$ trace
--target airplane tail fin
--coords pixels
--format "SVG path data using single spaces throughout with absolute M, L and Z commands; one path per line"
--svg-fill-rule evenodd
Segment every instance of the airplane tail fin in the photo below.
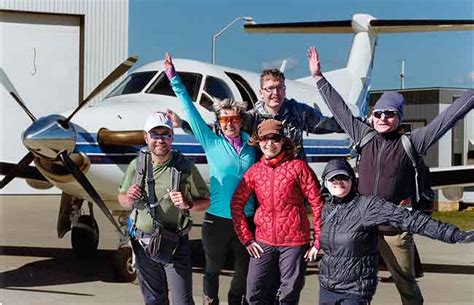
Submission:
M 354 14 L 352 20 L 330 21 L 254 24 L 244 24 L 244 31 L 251 33 L 307 33 L 322 34 L 326 33 L 337 34 L 354 34 L 352 45 L 349 55 L 347 64 L 345 68 L 330 72 L 325 74 L 326 78 L 331 82 L 337 79 L 339 83 L 352 84 L 344 88 L 336 88 L 343 98 L 350 104 L 356 105 L 363 113 L 367 114 L 367 98 L 370 85 L 376 39 L 377 35 L 381 33 L 393 33 L 447 31 L 455 31 L 474 30 L 474 20 L 436 20 L 432 19 L 416 20 L 391 20 L 377 19 L 371 15 L 363 14 Z M 310 78 L 303 78 L 297 80 L 307 83 L 313 83 Z

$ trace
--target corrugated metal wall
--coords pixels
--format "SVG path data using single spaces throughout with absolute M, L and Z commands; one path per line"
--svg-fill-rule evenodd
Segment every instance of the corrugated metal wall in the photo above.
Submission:
M 128 57 L 128 24 L 129 4 L 129 0 L 11 0 L 0 0 L 0 9 L 27 12 L 36 12 L 66 14 L 84 15 L 85 28 L 84 39 L 84 97 L 88 95 L 102 80 L 106 76 L 121 62 Z M 93 100 L 100 100 L 111 88 L 110 87 L 100 95 Z

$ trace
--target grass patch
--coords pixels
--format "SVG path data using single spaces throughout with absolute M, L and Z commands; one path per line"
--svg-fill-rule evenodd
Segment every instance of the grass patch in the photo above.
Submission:
M 455 225 L 463 230 L 470 230 L 474 229 L 474 211 L 450 211 L 448 212 L 433 212 L 432 218 L 439 220 L 443 222 Z

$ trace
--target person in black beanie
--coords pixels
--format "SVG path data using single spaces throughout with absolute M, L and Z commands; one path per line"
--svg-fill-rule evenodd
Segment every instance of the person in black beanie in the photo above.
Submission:
M 376 290 L 377 285 L 378 259 L 377 251 L 379 238 L 378 225 L 383 224 L 388 224 L 401 230 L 422 235 L 448 243 L 467 243 L 474 242 L 474 231 L 463 231 L 453 225 L 442 223 L 419 211 L 410 211 L 378 196 L 362 196 L 358 192 L 355 174 L 349 163 L 343 159 L 332 159 L 326 166 L 322 175 L 324 186 L 321 191 L 325 198 L 325 204 L 322 213 L 322 223 L 320 239 L 320 245 L 324 252 L 319 268 L 320 295 L 319 300 L 320 305 L 340 304 L 351 305 L 360 305 L 369 304 Z
M 388 91 L 383 94 L 376 103 L 371 114 L 371 126 L 366 124 L 353 115 L 351 111 L 342 98 L 323 75 L 321 71 L 319 56 L 315 47 L 310 47 L 308 53 L 309 70 L 323 99 L 339 125 L 349 136 L 357 148 L 360 158 L 358 174 L 359 178 L 358 191 L 363 195 L 369 195 L 380 196 L 403 207 L 418 209 L 423 205 L 420 194 L 417 190 L 418 178 L 409 156 L 404 148 L 404 139 L 408 139 L 420 162 L 429 149 L 459 121 L 474 108 L 474 90 L 468 90 L 460 97 L 455 100 L 436 117 L 423 127 L 411 130 L 408 136 L 403 138 L 404 132 L 401 125 L 404 113 L 404 96 L 397 92 Z M 402 301 L 403 305 L 420 305 L 424 303 L 423 297 L 415 278 L 415 243 L 410 233 L 397 231 L 385 225 L 380 231 L 379 251 L 392 276 Z M 431 177 L 427 173 L 424 183 Z

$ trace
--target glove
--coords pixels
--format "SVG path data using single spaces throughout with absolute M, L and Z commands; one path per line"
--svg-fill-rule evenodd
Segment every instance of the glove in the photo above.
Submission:
M 459 243 L 470 243 L 474 242 L 474 230 L 467 231 L 463 231 L 459 230 L 454 235 L 454 240 Z

